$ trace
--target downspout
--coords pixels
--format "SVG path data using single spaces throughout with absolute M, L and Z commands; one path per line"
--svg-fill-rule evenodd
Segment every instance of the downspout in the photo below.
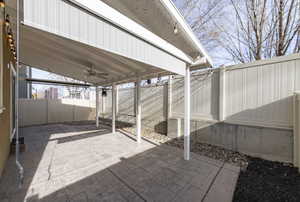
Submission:
M 15 89 L 16 87 L 15 94 L 15 102 L 16 120 L 16 148 L 15 152 L 16 158 L 16 164 L 18 168 L 19 172 L 19 188 L 22 188 L 24 176 L 24 170 L 19 160 L 19 112 L 18 108 L 19 94 L 19 74 L 20 54 L 20 0 L 17 0 L 17 45 L 17 49 L 16 74 L 16 84 Z

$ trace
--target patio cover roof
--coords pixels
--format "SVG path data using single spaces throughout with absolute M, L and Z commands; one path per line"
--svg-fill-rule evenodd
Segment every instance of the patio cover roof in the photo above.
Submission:
M 106 86 L 114 83 L 118 84 L 135 81 L 139 77 L 143 79 L 172 74 L 185 75 L 185 71 L 186 65 L 199 64 L 199 66 L 210 63 L 210 59 L 203 49 L 199 50 L 199 56 L 202 56 L 200 63 L 177 47 L 161 37 L 147 29 L 101 1 L 97 0 L 71 0 L 67 1 L 57 0 L 24 0 L 24 11 L 21 32 L 21 45 L 20 60 L 23 64 L 41 69 L 94 84 Z M 105 76 L 92 76 L 86 73 L 91 69 L 98 73 L 105 73 Z M 168 8 L 164 12 L 171 12 Z

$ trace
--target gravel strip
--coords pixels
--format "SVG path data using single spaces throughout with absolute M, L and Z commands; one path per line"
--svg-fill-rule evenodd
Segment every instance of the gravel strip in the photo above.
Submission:
M 167 142 L 170 141 L 170 138 L 169 138 L 165 135 L 157 133 L 154 132 L 149 129 L 143 129 L 142 132 L 142 137 L 143 137 L 152 141 L 158 144 L 162 144 Z M 135 135 L 135 128 L 129 127 L 125 127 L 127 128 L 121 128 L 127 132 L 132 134 Z
M 246 169 L 248 162 L 247 156 L 238 152 L 233 151 L 217 146 L 205 143 L 191 141 L 191 151 L 198 154 L 214 159 L 226 162 L 231 164 L 237 166 L 241 167 L 241 169 Z M 168 145 L 174 146 L 183 149 L 184 141 L 183 137 L 178 139 L 173 139 L 166 143 Z
M 198 154 L 211 158 L 229 163 L 233 165 L 241 167 L 242 169 L 246 169 L 248 162 L 247 156 L 238 152 L 236 152 L 216 146 L 204 143 L 197 142 L 193 141 L 191 141 L 191 151 Z M 142 137 L 144 137 L 156 143 L 161 144 L 165 144 L 183 149 L 184 142 L 183 138 L 172 139 L 162 134 L 156 133 L 149 129 L 142 129 Z M 135 128 L 131 127 L 122 127 L 122 129 L 129 133 L 134 134 L 135 134 Z

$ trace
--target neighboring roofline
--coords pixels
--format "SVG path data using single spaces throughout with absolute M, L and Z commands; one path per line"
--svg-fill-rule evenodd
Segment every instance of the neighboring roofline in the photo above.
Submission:
M 103 2 L 98 0 L 66 0 L 69 2 L 107 21 L 125 31 L 133 35 L 154 46 L 183 61 L 189 64 L 193 64 L 193 59 L 181 50 L 176 47 L 145 28 L 139 24 L 129 18 L 113 8 L 112 8 Z
M 203 47 L 198 39 L 195 35 L 194 33 L 180 12 L 172 1 L 173 0 L 160 0 L 161 2 L 164 6 L 169 12 L 175 18 L 177 22 L 184 30 L 189 39 L 196 45 L 200 52 L 200 54 L 204 54 L 203 55 L 207 60 L 212 67 L 213 63 L 211 58 Z

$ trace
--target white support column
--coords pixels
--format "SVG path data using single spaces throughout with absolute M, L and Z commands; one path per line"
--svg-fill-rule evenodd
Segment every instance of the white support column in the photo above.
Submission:
M 168 112 L 168 117 L 169 119 L 172 115 L 172 87 L 173 81 L 172 76 L 169 76 L 168 85 L 168 110 L 167 108 Z
M 113 83 L 112 88 L 112 133 L 115 133 L 116 131 L 116 87 L 115 83 Z
M 185 104 L 184 113 L 184 158 L 185 160 L 189 160 L 190 158 L 190 94 L 190 68 L 188 65 L 186 68 L 184 88 L 184 106 Z
M 136 82 L 136 103 L 135 101 L 136 108 L 135 106 L 136 112 L 136 132 L 137 142 L 140 143 L 141 141 L 141 99 L 140 86 L 141 80 L 139 77 Z
M 99 125 L 99 90 L 98 86 L 95 87 L 96 93 L 96 126 L 98 129 Z
M 106 108 L 106 97 L 102 95 L 102 114 L 103 118 L 105 118 Z
M 117 84 L 116 89 L 116 114 L 120 113 L 119 112 L 119 87 Z

